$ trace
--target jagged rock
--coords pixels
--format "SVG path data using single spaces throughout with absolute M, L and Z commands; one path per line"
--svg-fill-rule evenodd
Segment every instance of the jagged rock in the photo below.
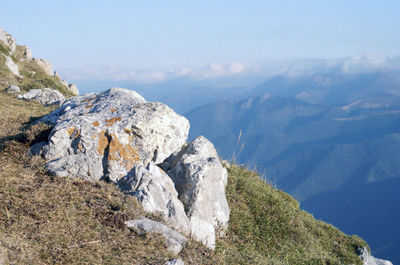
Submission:
M 167 222 L 169 226 L 187 235 L 190 231 L 189 226 L 189 221 L 185 213 L 182 202 L 178 198 L 178 194 L 175 189 L 174 184 L 170 177 L 160 168 L 151 161 L 146 168 L 143 166 L 139 166 L 135 168 L 125 177 L 119 180 L 118 185 L 121 190 L 137 197 L 138 200 L 141 204 L 146 212 L 161 214 Z
M 380 259 L 378 259 L 372 256 L 366 247 L 362 248 L 359 248 L 358 251 L 359 256 L 363 262 L 363 265 L 393 265 L 392 262 L 386 260 Z
M 19 99 L 30 100 L 36 101 L 37 102 L 46 106 L 51 105 L 61 105 L 65 100 L 65 96 L 58 91 L 50 88 L 44 88 L 43 90 L 41 89 L 34 89 L 30 90 L 26 93 L 18 96 Z
M 158 222 L 149 219 L 144 217 L 141 218 L 127 221 L 126 220 L 125 224 L 128 228 L 135 229 L 139 234 L 150 233 L 157 233 L 162 234 L 166 241 L 168 248 L 168 250 L 176 255 L 181 251 L 183 247 L 188 241 L 185 237 L 176 231 Z
M 0 27 L 0 41 L 1 41 L 7 46 L 10 48 L 12 53 L 15 51 L 16 47 L 16 42 L 13 36 L 5 31 L 5 30 Z
M 173 259 L 175 260 L 171 260 L 165 263 L 165 265 L 184 265 L 184 262 L 180 259 Z
M 57 71 L 54 71 L 53 76 L 57 78 L 63 86 L 67 89 L 69 89 L 69 86 L 67 81 L 62 79 L 61 78 L 58 74 Z
M 8 93 L 19 93 L 21 92 L 19 87 L 15 85 L 12 85 L 10 86 L 6 89 L 7 94 Z
M 65 86 L 68 91 L 69 87 L 69 86 L 67 81 L 65 80 L 60 79 L 60 83 L 61 82 L 63 86 Z
M 50 76 L 53 75 L 52 66 L 50 62 L 44 59 L 37 58 L 33 58 L 33 60 L 45 73 L 45 74 Z
M 76 85 L 72 83 L 68 85 L 68 89 L 73 95 L 77 96 L 79 95 L 79 91 Z
M 19 77 L 20 77 L 19 69 L 17 64 L 14 63 L 10 56 L 8 56 L 4 55 L 6 59 L 6 62 L 5 63 L 9 70 L 15 75 Z
M 184 204 L 186 213 L 190 222 L 191 235 L 197 240 L 202 242 L 212 250 L 215 246 L 216 233 L 222 235 L 228 224 L 230 211 L 225 195 L 225 188 L 227 184 L 227 173 L 226 169 L 222 167 L 215 149 L 212 143 L 202 136 L 199 136 L 185 148 L 175 156 L 168 158 L 162 166 L 168 170 L 168 174 L 173 180 L 179 194 L 179 198 Z
M 24 45 L 20 47 L 22 47 L 22 55 L 24 59 L 28 59 L 28 60 L 32 59 L 32 53 L 29 47 Z
M 147 102 L 136 92 L 120 88 L 113 88 L 104 92 L 89 94 L 68 99 L 60 108 L 39 120 L 47 123 L 56 124 L 49 135 L 49 143 L 44 152 L 44 157 L 48 160 L 47 167 L 50 172 L 58 176 L 65 176 L 82 178 L 88 180 L 95 181 L 103 178 L 107 178 L 115 182 L 129 173 L 135 166 L 146 165 L 151 161 L 157 163 L 161 162 L 172 153 L 180 149 L 187 139 L 189 127 L 189 122 L 164 104 L 155 102 Z

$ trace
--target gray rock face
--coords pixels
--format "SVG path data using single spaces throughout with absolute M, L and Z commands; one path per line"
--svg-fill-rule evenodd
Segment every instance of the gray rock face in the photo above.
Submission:
M 226 169 L 222 167 L 215 149 L 212 143 L 202 136 L 199 136 L 185 148 L 175 156 L 168 158 L 163 165 L 164 169 L 169 169 L 167 173 L 172 177 L 179 194 L 179 198 L 184 204 L 186 213 L 190 222 L 191 235 L 197 240 L 201 242 L 211 249 L 215 247 L 216 234 L 222 234 L 228 224 L 230 211 L 225 195 L 225 188 L 227 184 L 227 173 Z
M 165 265 L 184 265 L 184 262 L 180 259 L 173 259 L 175 260 L 171 260 L 165 263 Z
M 393 265 L 392 262 L 385 260 L 376 258 L 371 255 L 366 247 L 362 248 L 359 248 L 358 251 L 359 255 L 363 262 L 363 265 Z
M 47 75 L 51 76 L 53 75 L 52 66 L 50 62 L 44 59 L 37 58 L 33 58 L 33 60 Z
M 166 241 L 168 248 L 168 250 L 176 255 L 181 251 L 183 247 L 188 241 L 185 237 L 176 231 L 171 229 L 164 225 L 144 217 L 143 218 L 126 221 L 125 224 L 128 228 L 136 229 L 140 233 L 155 233 L 162 234 Z
M 6 62 L 5 63 L 9 70 L 15 75 L 20 77 L 19 69 L 17 64 L 15 64 L 11 58 L 12 57 L 6 56 L 4 55 L 6 59 Z
M 79 95 L 79 91 L 76 85 L 72 83 L 73 84 L 69 84 L 68 86 L 68 90 L 74 95 L 77 96 Z
M 145 166 L 151 161 L 157 163 L 161 162 L 172 153 L 180 149 L 187 139 L 189 127 L 189 122 L 183 117 L 177 114 L 166 105 L 155 102 L 147 102 L 137 92 L 119 88 L 113 88 L 104 92 L 98 93 L 93 93 L 68 99 L 60 108 L 40 120 L 55 125 L 49 137 L 49 144 L 44 149 L 44 157 L 48 160 L 47 167 L 50 172 L 58 176 L 65 176 L 82 178 L 88 180 L 95 181 L 103 178 L 107 178 L 115 182 L 126 175 L 136 166 Z
M 46 106 L 51 105 L 61 105 L 65 100 L 65 96 L 58 91 L 50 88 L 49 88 L 42 89 L 33 89 L 22 95 L 19 95 L 18 98 L 21 99 L 28 100 L 32 100 L 37 102 Z
M 13 36 L 5 31 L 5 30 L 0 27 L 0 41 L 1 41 L 7 46 L 10 48 L 12 53 L 15 51 L 16 47 L 16 42 Z
M 178 198 L 178 194 L 175 189 L 174 184 L 169 176 L 160 168 L 152 162 L 145 168 L 144 166 L 139 166 L 135 168 L 125 177 L 119 180 L 118 185 L 122 190 L 137 197 L 138 200 L 141 204 L 146 212 L 155 213 L 160 213 L 167 222 L 169 226 L 185 234 L 189 234 L 189 221 L 185 213 L 182 202 Z
M 7 94 L 8 93 L 19 93 L 21 92 L 19 87 L 15 85 L 12 85 L 10 86 L 6 89 Z

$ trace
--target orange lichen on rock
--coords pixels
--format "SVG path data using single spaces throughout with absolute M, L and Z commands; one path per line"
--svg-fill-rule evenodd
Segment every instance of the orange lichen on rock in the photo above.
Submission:
M 111 112 L 115 112 L 116 110 L 116 108 L 111 108 L 110 110 Z
M 105 120 L 106 124 L 106 127 L 110 127 L 111 126 L 116 122 L 121 120 L 121 117 L 113 117 L 115 118 L 107 119 Z
M 80 133 L 79 129 L 78 129 L 75 127 L 69 127 L 67 131 L 69 136 L 73 136 L 75 138 L 79 137 Z
M 106 149 L 108 146 L 108 160 L 114 161 L 123 159 L 128 170 L 133 167 L 134 163 L 140 160 L 140 158 L 136 148 L 133 147 L 129 144 L 123 144 L 119 141 L 118 137 L 114 134 L 110 135 L 112 136 L 107 138 L 105 130 L 99 133 L 98 148 L 97 150 L 99 154 L 104 155 Z
M 125 128 L 124 131 L 125 133 L 130 134 L 132 133 L 132 130 Z
M 79 150 L 83 152 L 84 151 L 83 147 L 81 143 L 78 143 L 78 146 L 77 146 Z
M 86 105 L 85 108 L 88 109 L 92 107 L 92 105 Z
M 96 127 L 99 126 L 99 122 L 98 121 L 94 121 L 93 123 L 92 121 L 92 125 Z
M 104 131 L 102 131 L 99 133 L 98 148 L 97 150 L 99 154 L 104 155 L 104 152 L 106 148 L 108 145 L 108 139 L 105 134 L 107 133 Z
M 93 100 L 97 99 L 97 95 L 96 97 L 90 98 L 82 101 L 85 103 L 87 103 Z
M 123 160 L 127 162 L 131 162 L 129 166 L 132 167 L 134 162 L 136 162 L 140 160 L 139 156 L 136 149 L 129 144 L 121 144 L 116 135 L 112 134 L 111 140 L 109 144 L 109 152 L 108 159 L 111 160 L 118 160 L 122 158 Z

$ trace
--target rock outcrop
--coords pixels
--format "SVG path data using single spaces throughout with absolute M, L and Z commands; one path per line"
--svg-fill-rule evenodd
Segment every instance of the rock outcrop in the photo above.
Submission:
M 189 234 L 190 230 L 189 225 L 189 221 L 185 213 L 183 204 L 178 198 L 178 194 L 170 177 L 160 168 L 152 162 L 146 167 L 142 166 L 137 167 L 125 177 L 119 180 L 118 185 L 123 191 L 135 196 L 141 204 L 146 212 L 161 214 L 169 225 L 173 228 L 185 234 Z
M 52 66 L 50 62 L 46 60 L 38 58 L 32 58 L 32 53 L 29 47 L 21 45 L 17 45 L 15 40 L 13 36 L 5 31 L 4 29 L 0 28 L 0 43 L 4 49 L 1 49 L 0 55 L 5 56 L 5 64 L 11 73 L 21 79 L 28 77 L 29 78 L 34 78 L 35 74 L 39 72 L 44 72 L 49 78 L 53 78 L 53 71 Z M 62 79 L 55 73 L 54 76 L 58 78 L 58 80 L 53 80 L 65 87 L 65 90 L 70 92 L 73 95 L 79 95 L 78 89 L 75 84 L 70 84 L 66 81 Z
M 136 92 L 120 88 L 113 88 L 104 92 L 87 94 L 66 100 L 61 107 L 39 120 L 54 126 L 48 138 L 48 143 L 40 142 L 31 147 L 29 155 L 41 153 L 47 161 L 47 169 L 54 175 L 95 181 L 106 179 L 113 181 L 123 191 L 136 197 L 146 212 L 160 214 L 170 227 L 203 243 L 210 248 L 214 249 L 216 236 L 221 235 L 227 226 L 229 218 L 229 209 L 225 196 L 225 187 L 227 183 L 227 171 L 221 164 L 214 146 L 205 138 L 200 136 L 182 150 L 188 136 L 189 122 L 162 103 L 148 102 Z
M 45 74 L 50 76 L 54 74 L 53 73 L 52 66 L 50 62 L 44 59 L 36 58 L 31 59 L 45 72 Z
M 363 265 L 393 265 L 392 262 L 385 260 L 376 258 L 372 256 L 366 247 L 362 248 L 359 248 L 358 251 L 359 256 L 363 262 Z
M 144 217 L 141 218 L 127 221 L 125 224 L 128 228 L 136 230 L 139 234 L 150 233 L 155 233 L 162 234 L 166 241 L 168 248 L 168 250 L 176 255 L 181 251 L 183 247 L 188 241 L 185 237 L 176 231 L 158 222 L 149 219 Z
M 55 125 L 49 137 L 49 144 L 44 151 L 45 158 L 49 160 L 47 166 L 50 172 L 58 176 L 66 176 L 82 178 L 87 180 L 96 181 L 103 177 L 115 182 L 124 177 L 136 166 L 146 166 L 150 162 L 160 163 L 173 152 L 178 151 L 188 138 L 189 122 L 183 117 L 177 114 L 166 105 L 155 102 L 148 102 L 136 92 L 118 88 L 113 88 L 105 92 L 89 94 L 69 99 L 56 111 L 44 117 L 42 121 Z
M 5 30 L 0 27 L 0 41 L 1 41 L 8 47 L 9 47 L 12 53 L 15 51 L 16 47 L 16 43 L 14 37 L 10 34 L 5 31 Z
M 76 85 L 72 83 L 70 84 L 68 84 L 68 88 L 67 88 L 69 92 L 70 92 L 75 96 L 79 95 L 79 91 Z
M 46 106 L 53 105 L 61 105 L 65 100 L 65 96 L 58 91 L 50 88 L 49 88 L 42 89 L 34 89 L 30 90 L 26 93 L 18 96 L 19 99 L 30 100 L 36 101 L 37 102 Z
M 186 213 L 190 221 L 190 225 L 191 235 L 197 240 L 202 242 L 210 248 L 214 249 L 216 236 L 218 232 L 222 235 L 228 225 L 230 210 L 225 195 L 225 188 L 227 184 L 227 170 L 222 166 L 216 151 L 212 143 L 202 136 L 199 136 L 191 143 L 176 155 L 173 155 L 162 165 L 174 182 L 179 194 L 179 198 L 184 204 Z

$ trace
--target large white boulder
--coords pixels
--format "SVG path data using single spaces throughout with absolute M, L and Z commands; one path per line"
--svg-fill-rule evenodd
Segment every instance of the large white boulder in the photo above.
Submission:
M 179 198 L 184 204 L 186 213 L 189 219 L 191 234 L 196 240 L 200 241 L 208 247 L 214 250 L 215 246 L 216 235 L 222 235 L 228 225 L 230 210 L 225 195 L 225 188 L 227 184 L 227 170 L 222 166 L 216 151 L 212 143 L 203 136 L 199 136 L 191 143 L 176 155 L 168 158 L 162 166 L 172 178 L 179 194 Z
M 140 234 L 151 233 L 155 233 L 162 234 L 166 241 L 167 245 L 169 251 L 176 255 L 180 252 L 188 240 L 182 235 L 176 231 L 158 222 L 149 219 L 144 217 L 141 218 L 127 221 L 126 220 L 125 224 L 128 228 L 136 230 Z
M 359 256 L 363 262 L 363 265 L 393 265 L 392 262 L 385 260 L 376 258 L 372 256 L 366 247 L 362 248 L 358 248 Z
M 104 92 L 93 93 L 68 99 L 60 108 L 40 120 L 55 125 L 50 134 L 48 145 L 43 148 L 43 155 L 48 160 L 47 167 L 50 172 L 58 176 L 65 176 L 81 178 L 93 181 L 105 178 L 115 182 L 127 175 L 134 167 L 146 165 L 151 161 L 159 164 L 172 153 L 180 150 L 187 138 L 189 129 L 189 122 L 164 104 L 155 102 L 148 102 L 136 92 L 120 88 L 113 88 Z
M 58 91 L 50 88 L 44 88 L 43 90 L 41 89 L 34 89 L 30 90 L 26 93 L 18 96 L 19 99 L 30 100 L 36 101 L 37 102 L 46 106 L 53 105 L 61 105 L 65 100 L 65 96 Z
M 139 166 L 135 168 L 125 177 L 119 180 L 118 183 L 119 188 L 125 192 L 135 196 L 141 204 L 146 212 L 161 214 L 169 226 L 187 235 L 190 233 L 189 225 L 189 221 L 185 213 L 183 204 L 178 198 L 178 194 L 170 177 L 160 168 L 151 161 L 147 167 Z

